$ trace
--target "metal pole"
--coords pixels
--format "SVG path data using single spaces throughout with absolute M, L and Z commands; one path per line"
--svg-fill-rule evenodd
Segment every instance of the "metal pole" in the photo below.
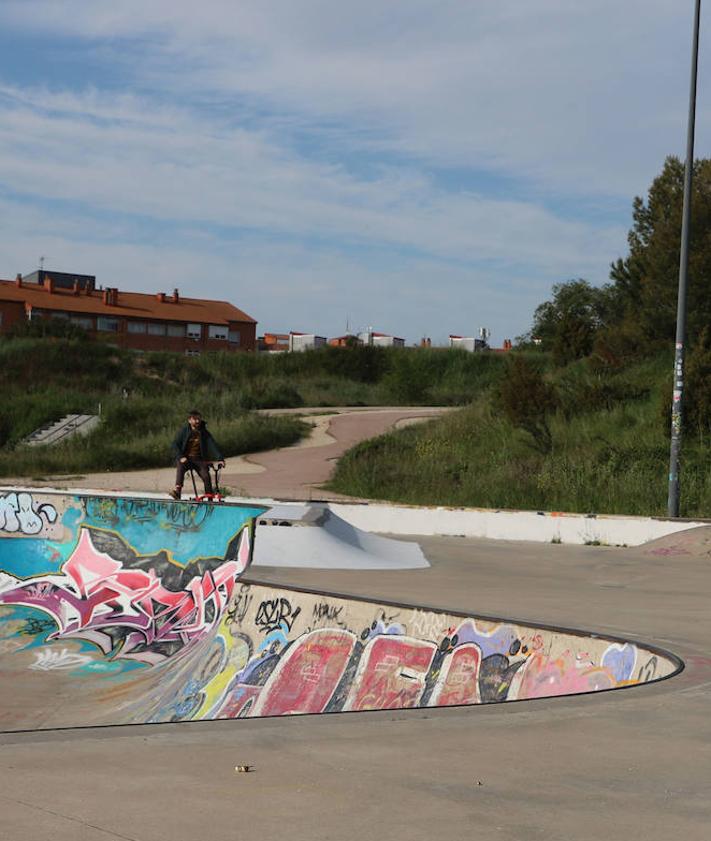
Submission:
M 682 416 L 684 381 L 684 346 L 686 330 L 686 316 L 689 238 L 691 213 L 691 196 L 693 166 L 698 54 L 699 38 L 700 4 L 702 0 L 696 0 L 695 7 L 689 104 L 682 224 L 677 316 L 674 369 L 673 399 L 671 418 L 671 435 L 669 480 L 667 512 L 670 517 L 679 517 L 679 468 L 682 433 Z

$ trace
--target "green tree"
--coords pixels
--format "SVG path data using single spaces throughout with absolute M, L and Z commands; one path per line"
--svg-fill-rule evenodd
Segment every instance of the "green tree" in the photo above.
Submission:
M 565 364 L 570 361 L 587 356 L 591 352 L 596 334 L 607 321 L 611 310 L 610 291 L 608 287 L 600 288 L 594 287 L 583 278 L 553 285 L 553 300 L 542 303 L 535 311 L 531 335 L 541 340 L 542 350 L 552 350 L 556 364 Z
M 636 196 L 633 203 L 633 226 L 628 235 L 629 255 L 611 264 L 611 295 L 620 321 L 627 324 L 634 323 L 641 332 L 650 349 L 673 341 L 675 335 L 684 173 L 684 164 L 677 157 L 667 157 L 661 174 L 654 179 L 646 200 Z M 688 317 L 689 338 L 692 342 L 711 321 L 711 182 L 711 159 L 701 159 L 694 162 L 689 259 Z
M 711 431 L 711 331 L 710 327 L 705 327 L 694 344 L 687 363 L 683 414 L 685 427 L 690 431 L 697 432 L 700 437 L 707 437 Z M 667 426 L 669 421 L 667 413 Z

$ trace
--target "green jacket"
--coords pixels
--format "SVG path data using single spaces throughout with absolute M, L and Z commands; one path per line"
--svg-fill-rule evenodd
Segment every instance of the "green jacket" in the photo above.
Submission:
M 211 460 L 222 461 L 224 458 L 216 442 L 208 430 L 204 420 L 199 427 L 200 435 L 201 454 L 200 456 L 201 460 L 209 461 Z M 185 452 L 190 435 L 192 431 L 189 423 L 186 423 L 177 433 L 172 443 L 171 449 L 175 458 L 179 459 L 185 456 Z

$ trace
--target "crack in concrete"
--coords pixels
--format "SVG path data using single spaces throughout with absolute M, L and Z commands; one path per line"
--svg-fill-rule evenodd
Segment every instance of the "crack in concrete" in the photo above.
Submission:
M 19 804 L 71 822 L 79 824 L 123 841 L 140 841 L 142 840 L 134 837 L 126 836 L 68 815 L 63 814 L 47 808 L 15 798 L 8 797 L 4 795 L 0 795 L 1 799 Z

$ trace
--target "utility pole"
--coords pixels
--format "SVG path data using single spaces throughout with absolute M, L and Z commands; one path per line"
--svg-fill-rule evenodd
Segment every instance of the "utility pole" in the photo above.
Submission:
M 700 12 L 700 0 L 695 0 L 695 9 L 691 69 L 683 206 L 678 297 L 674 369 L 673 398 L 671 418 L 671 439 L 667 514 L 671 517 L 679 517 L 679 469 L 682 434 L 685 338 L 686 332 L 688 266 L 691 211 L 696 99 Z

